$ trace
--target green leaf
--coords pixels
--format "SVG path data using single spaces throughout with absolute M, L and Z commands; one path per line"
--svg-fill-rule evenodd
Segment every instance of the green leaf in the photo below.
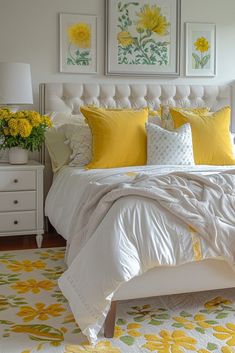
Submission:
M 208 343 L 207 348 L 207 349 L 212 351 L 218 348 L 218 346 L 216 344 L 212 343 Z
M 116 322 L 117 325 L 126 325 L 127 321 L 123 319 L 118 319 Z
M 152 319 L 148 324 L 157 326 L 163 324 L 163 322 L 161 321 L 159 321 Z
M 219 323 L 213 320 L 205 320 L 206 323 L 213 325 Z
M 156 320 L 157 319 L 161 319 L 164 320 L 165 319 L 169 319 L 169 315 L 165 313 L 166 314 L 159 314 L 155 315 Z
M 120 339 L 122 342 L 129 346 L 133 345 L 135 340 L 133 339 L 135 338 L 127 335 L 125 336 L 121 336 Z
M 200 62 L 200 58 L 196 53 L 192 53 L 193 59 L 194 57 L 195 62 L 199 63 Z
M 145 320 L 145 316 L 138 316 L 134 318 L 134 321 L 139 322 L 141 322 Z
M 204 313 L 209 314 L 211 312 L 208 310 L 200 310 L 200 313 Z
M 5 320 L 0 320 L 0 324 L 5 325 L 10 325 L 15 324 L 13 322 Z
M 183 324 L 179 323 L 175 323 L 171 325 L 174 327 L 181 328 L 183 327 Z
M 185 311 L 182 311 L 180 314 L 180 316 L 185 317 L 191 317 L 193 316 L 189 313 Z
M 202 334 L 205 334 L 205 329 L 204 329 L 200 327 L 196 327 L 195 330 Z
M 227 317 L 228 315 L 228 313 L 221 313 L 217 315 L 216 318 L 217 319 L 222 319 Z
M 203 57 L 201 61 L 201 67 L 203 68 L 208 62 L 210 58 L 210 55 L 207 55 Z

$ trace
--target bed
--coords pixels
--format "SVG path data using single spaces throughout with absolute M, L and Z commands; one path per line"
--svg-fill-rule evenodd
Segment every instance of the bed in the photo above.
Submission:
M 228 85 L 224 86 L 212 86 L 141 84 L 106 84 L 102 83 L 92 84 L 60 83 L 47 83 L 40 86 L 40 104 L 42 113 L 65 111 L 69 112 L 78 113 L 81 105 L 94 104 L 108 107 L 139 108 L 148 105 L 156 110 L 160 104 L 169 104 L 179 106 L 208 106 L 214 111 L 225 105 L 232 105 L 232 87 Z M 153 268 L 140 275 L 136 275 L 131 279 L 119 285 L 113 296 L 108 297 L 109 304 L 105 309 L 97 330 L 99 330 L 105 320 L 105 337 L 112 337 L 114 328 L 116 303 L 121 300 L 154 296 L 207 290 L 223 288 L 230 288 L 235 286 L 235 277 L 234 272 L 229 264 L 222 259 L 214 259 L 209 257 L 202 261 L 189 262 L 179 266 L 172 266 L 167 265 Z M 91 172 L 89 173 L 69 167 L 59 172 L 50 190 L 50 195 L 54 190 L 64 190 L 64 194 L 72 195 L 71 180 L 83 190 L 88 185 L 90 181 L 108 177 L 108 183 L 114 182 L 116 175 L 125 181 L 141 171 L 152 168 L 140 168 L 132 167 L 125 170 L 115 170 L 107 172 L 101 170 L 97 173 Z M 69 217 L 64 218 L 68 223 L 60 216 L 62 211 L 66 209 L 66 197 L 64 197 L 65 204 L 58 203 L 58 199 L 62 200 L 61 193 L 54 197 L 50 197 L 47 203 L 47 214 L 52 224 L 62 236 L 69 238 Z M 45 163 L 45 186 L 46 192 L 49 190 L 52 178 L 49 158 L 46 150 L 42 155 L 42 159 Z M 82 330 L 91 340 L 95 339 L 95 334 Z M 166 172 L 166 168 L 161 168 L 155 172 L 162 174 Z M 205 174 L 211 171 L 206 166 L 201 172 Z M 72 308 L 75 318 L 79 315 Z M 69 296 L 64 287 L 64 296 Z M 172 167 L 167 169 L 172 172 Z M 234 115 L 232 121 L 234 125 Z

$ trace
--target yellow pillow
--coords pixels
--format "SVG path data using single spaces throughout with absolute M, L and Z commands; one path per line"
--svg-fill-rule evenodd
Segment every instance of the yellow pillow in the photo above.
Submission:
M 235 160 L 233 156 L 233 148 L 230 133 L 230 115 L 231 111 L 230 107 L 225 107 L 212 114 L 199 114 L 179 111 L 173 108 L 170 110 L 174 123 L 174 127 L 177 128 L 186 123 L 190 123 L 192 131 L 192 135 L 193 145 L 195 164 L 216 165 L 235 165 Z
M 107 110 L 103 108 L 87 107 L 81 107 L 80 110 L 85 117 L 92 133 L 92 149 L 93 153 L 92 160 L 87 166 L 88 169 L 97 168 L 109 168 L 142 165 L 146 164 L 146 138 L 145 124 L 148 117 L 148 109 L 136 110 Z
M 171 108 L 178 111 L 183 113 L 184 111 L 186 112 L 199 114 L 204 113 L 208 113 L 210 108 L 204 107 L 195 108 L 175 107 L 167 105 L 161 105 L 161 114 L 160 114 L 162 122 L 162 127 L 168 130 L 173 130 L 174 128 L 174 124 L 173 119 L 171 115 L 170 110 Z

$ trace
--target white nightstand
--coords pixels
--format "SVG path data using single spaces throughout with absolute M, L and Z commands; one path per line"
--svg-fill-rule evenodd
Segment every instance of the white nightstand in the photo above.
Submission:
M 43 170 L 44 166 L 34 161 L 29 161 L 29 163 L 25 165 L 13 165 L 6 163 L 0 163 L 0 236 L 24 235 L 31 234 L 36 234 L 37 247 L 41 247 L 44 232 L 43 227 Z

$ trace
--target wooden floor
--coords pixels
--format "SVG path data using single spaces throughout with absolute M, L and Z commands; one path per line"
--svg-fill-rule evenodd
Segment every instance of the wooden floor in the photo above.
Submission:
M 37 248 L 36 240 L 35 239 L 35 235 L 28 235 L 26 236 L 16 236 L 0 237 L 0 251 L 11 250 L 15 250 L 30 249 Z M 49 233 L 45 233 L 44 236 L 42 246 L 43 248 L 52 247 L 58 247 L 65 246 L 66 244 L 65 240 L 59 235 L 54 231 L 54 232 Z

